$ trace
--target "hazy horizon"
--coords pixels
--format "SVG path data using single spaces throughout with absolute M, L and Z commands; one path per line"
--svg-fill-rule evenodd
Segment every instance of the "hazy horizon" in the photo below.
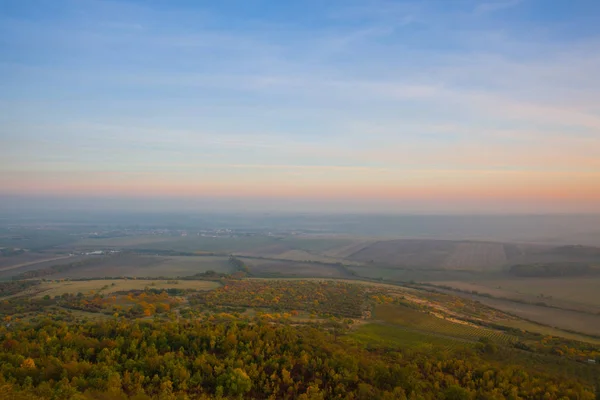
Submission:
M 44 207 L 36 207 L 25 202 L 7 208 L 5 203 L 0 209 L 0 221 L 5 228 L 55 229 L 70 226 L 100 227 L 119 229 L 125 227 L 150 227 L 189 230 L 193 232 L 198 229 L 239 229 L 252 232 L 296 232 L 310 235 L 317 234 L 378 238 L 397 238 L 451 240 L 463 240 L 560 245 L 575 245 L 600 246 L 600 214 L 561 214 L 525 213 L 519 214 L 447 213 L 395 213 L 371 208 L 367 212 L 329 211 L 315 211 L 315 207 L 305 211 L 275 210 L 272 206 L 254 210 L 241 207 L 226 208 L 222 203 L 219 208 L 214 203 L 204 204 L 204 207 L 151 209 L 142 207 L 114 208 L 101 207 L 99 203 L 81 203 L 77 205 L 63 202 L 45 203 Z
M 88 197 L 0 195 L 0 212 L 52 211 L 99 212 L 184 213 L 265 213 L 300 214 L 305 213 L 311 215 L 325 214 L 392 215 L 422 215 L 426 216 L 465 215 L 499 216 L 504 215 L 600 215 L 600 211 L 592 207 L 587 208 L 579 207 L 568 209 L 549 202 L 544 204 L 534 201 L 518 204 L 510 203 L 500 200 L 487 202 L 476 199 L 469 201 L 448 201 L 442 205 L 429 199 L 402 199 L 390 200 L 345 198 L 329 199 L 289 199 L 274 197 L 200 197 L 196 198 L 156 197 Z

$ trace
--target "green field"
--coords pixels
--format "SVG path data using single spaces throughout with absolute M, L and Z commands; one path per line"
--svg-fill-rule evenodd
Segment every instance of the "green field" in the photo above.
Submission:
M 451 338 L 471 341 L 475 342 L 482 338 L 487 338 L 496 342 L 503 343 L 508 343 L 514 340 L 510 335 L 497 331 L 464 323 L 453 322 L 433 315 L 423 311 L 413 309 L 408 307 L 392 305 L 378 305 L 374 311 L 374 319 L 390 324 L 411 329 L 420 332 L 424 332 Z
M 375 323 L 370 323 L 359 326 L 350 336 L 366 346 L 400 348 L 407 347 L 416 348 L 429 347 L 433 345 L 448 348 L 455 348 L 459 346 L 467 346 L 469 343 L 428 333 L 418 332 L 398 326 Z

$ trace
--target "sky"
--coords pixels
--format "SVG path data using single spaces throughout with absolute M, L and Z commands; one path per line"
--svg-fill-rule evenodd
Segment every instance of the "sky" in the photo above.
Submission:
M 600 212 L 600 2 L 593 0 L 449 0 L 390 1 L 372 0 L 235 1 L 151 0 L 0 0 L 0 198 L 6 205 L 32 201 L 105 207 L 208 209 L 354 211 L 411 213 Z

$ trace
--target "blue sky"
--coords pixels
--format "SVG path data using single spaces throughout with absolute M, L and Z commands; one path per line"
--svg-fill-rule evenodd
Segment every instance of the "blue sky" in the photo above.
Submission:
M 600 211 L 600 2 L 556 0 L 424 1 L 193 1 L 1 0 L 0 7 L 0 191 L 2 195 L 208 198 L 247 199 L 268 199 L 291 208 L 299 198 L 316 207 L 328 203 L 354 210 L 383 206 L 393 211 Z

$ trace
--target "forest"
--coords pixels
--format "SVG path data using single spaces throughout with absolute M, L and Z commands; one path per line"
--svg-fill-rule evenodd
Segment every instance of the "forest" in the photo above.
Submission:
M 452 296 L 382 285 L 333 280 L 271 280 L 228 277 L 216 283 L 169 280 L 163 282 L 138 280 L 49 282 L 13 281 L 2 284 L 4 297 L 0 303 L 0 399 L 416 399 L 597 399 L 598 368 L 585 362 L 600 360 L 598 345 L 497 327 L 478 317 L 496 315 L 482 305 Z M 51 287 L 71 289 L 61 295 L 43 294 Z M 457 324 L 458 311 L 462 311 L 462 322 Z
M 0 393 L 3 399 L 207 399 L 211 398 L 302 399 L 519 399 L 595 399 L 593 388 L 573 376 L 540 372 L 522 366 L 486 360 L 483 352 L 465 348 L 457 350 L 364 349 L 349 337 L 336 337 L 324 327 L 306 325 L 274 324 L 255 319 L 145 321 L 115 320 L 76 325 L 46 320 L 36 324 L 24 323 L 16 329 L 3 328 L 0 332 Z

